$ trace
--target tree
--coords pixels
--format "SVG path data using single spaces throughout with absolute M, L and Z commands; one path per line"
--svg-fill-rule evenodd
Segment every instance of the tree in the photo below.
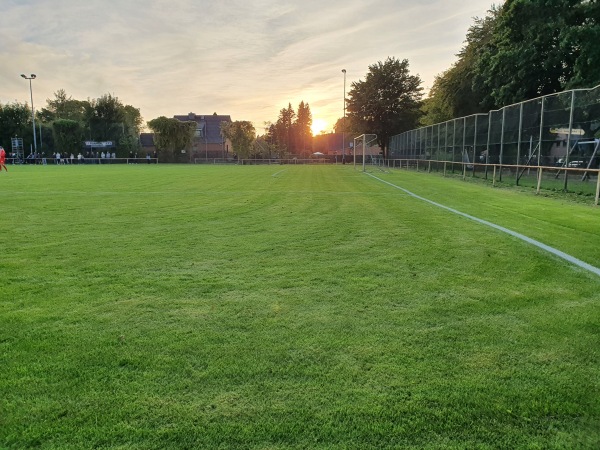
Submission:
M 269 122 L 265 122 L 265 133 L 262 137 L 266 145 L 269 150 L 270 155 L 274 155 L 280 158 L 285 157 L 285 148 L 279 145 L 278 144 L 277 136 L 276 125 Z
M 255 129 L 251 122 L 247 121 L 237 121 L 233 122 L 221 122 L 221 132 L 223 136 L 231 141 L 232 145 L 232 150 L 237 154 L 238 158 L 243 159 L 247 158 L 254 152 L 253 144 L 256 137 Z
M 25 103 L 15 103 L 0 104 L 0 144 L 8 151 L 11 147 L 11 143 L 10 138 L 15 137 L 20 137 L 24 139 L 24 148 L 30 148 L 30 145 L 33 145 L 33 135 L 31 119 L 31 108 Z
M 71 96 L 68 96 L 64 89 L 60 89 L 54 93 L 54 99 L 47 99 L 47 103 L 46 107 L 41 109 L 38 113 L 39 118 L 46 123 L 50 123 L 54 120 L 59 119 L 66 119 L 78 121 L 82 123 L 85 121 L 86 113 L 90 108 L 90 105 L 88 101 L 73 100 Z
M 188 153 L 191 151 L 196 130 L 197 123 L 194 121 L 182 121 L 172 118 L 168 118 L 161 116 L 146 123 L 154 133 L 154 142 L 157 149 L 168 160 L 173 161 L 177 161 L 181 160 L 181 151 L 184 150 Z
M 124 106 L 117 97 L 114 97 L 110 94 L 105 94 L 99 98 L 90 101 L 92 108 L 88 117 L 90 130 L 89 131 L 93 140 L 114 141 L 118 141 L 120 136 L 124 135 L 124 123 L 125 119 Z
M 312 134 L 311 130 L 312 122 L 312 116 L 309 104 L 302 101 L 299 105 L 295 123 L 294 122 L 293 132 L 296 142 L 296 149 L 300 150 L 301 154 L 310 153 L 312 146 Z
M 295 113 L 290 102 L 287 107 L 280 110 L 279 116 L 274 129 L 274 136 L 277 146 L 293 154 L 295 150 L 293 135 L 293 125 L 295 117 Z
M 592 87 L 600 82 L 600 73 L 595 68 L 600 65 L 600 51 L 597 46 L 600 35 L 600 6 L 597 1 L 581 0 L 507 0 L 502 6 L 490 40 L 485 45 L 475 65 L 473 87 L 488 94 L 483 102 L 488 106 L 495 108 L 576 87 Z
M 458 54 L 458 61 L 440 75 L 436 76 L 434 82 L 427 99 L 424 100 L 422 108 L 424 115 L 421 120 L 421 125 L 430 125 L 446 121 L 454 118 L 488 111 L 493 105 L 486 103 L 487 93 L 479 89 L 483 86 L 474 86 L 475 67 L 479 58 L 492 38 L 499 15 L 499 8 L 492 7 L 485 18 L 474 18 L 474 24 L 468 29 L 465 44 Z
M 139 136 L 142 128 L 143 120 L 139 109 L 129 105 L 125 105 L 123 108 L 123 127 L 122 129 L 123 133 L 118 142 L 119 144 L 119 149 L 126 154 L 139 151 L 141 147 Z
M 422 93 L 421 80 L 418 75 L 410 75 L 408 60 L 399 60 L 389 56 L 384 63 L 379 62 L 370 66 L 364 81 L 353 82 L 348 93 L 347 105 L 348 117 L 358 132 L 377 134 L 378 143 L 386 158 L 389 141 L 392 136 L 416 127 L 418 123 Z
M 57 119 L 53 121 L 52 126 L 55 148 L 61 152 L 76 153 L 81 149 L 83 142 L 83 130 L 80 122 L 75 120 L 65 119 Z

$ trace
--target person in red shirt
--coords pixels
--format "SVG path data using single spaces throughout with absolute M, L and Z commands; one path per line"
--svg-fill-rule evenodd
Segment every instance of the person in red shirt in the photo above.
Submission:
M 6 166 L 5 164 L 6 154 L 4 149 L 1 145 L 0 148 L 0 172 L 3 166 L 6 172 L 8 171 Z

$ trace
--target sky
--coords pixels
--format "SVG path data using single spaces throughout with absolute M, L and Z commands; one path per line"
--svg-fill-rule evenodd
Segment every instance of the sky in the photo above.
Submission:
M 259 134 L 264 133 L 265 122 L 275 122 L 281 109 L 291 104 L 296 111 L 301 100 L 309 104 L 316 127 L 331 131 L 336 120 L 343 116 L 344 97 L 353 82 L 364 79 L 370 66 L 389 57 L 408 60 L 411 75 L 420 75 L 426 93 L 436 77 L 455 62 L 474 17 L 484 17 L 494 2 L 490 0 L 88 0 L 0 0 L 0 103 L 25 102 L 30 105 L 29 82 L 19 75 L 37 74 L 32 83 L 34 108 L 39 109 L 60 89 L 76 100 L 93 99 L 109 93 L 125 104 L 139 108 L 144 121 L 194 112 L 199 115 L 219 114 L 230 115 L 233 120 L 251 120 Z

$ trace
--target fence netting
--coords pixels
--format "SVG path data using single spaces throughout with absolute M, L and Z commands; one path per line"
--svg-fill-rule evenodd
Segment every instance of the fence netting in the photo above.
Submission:
M 597 171 L 600 165 L 600 86 L 590 89 L 577 89 L 549 95 L 504 107 L 485 114 L 478 114 L 459 118 L 409 131 L 392 137 L 389 148 L 389 157 L 392 165 L 402 165 L 401 160 L 414 162 L 406 167 L 418 166 L 432 170 L 444 170 L 489 178 L 491 169 L 496 171 L 498 181 L 527 185 L 586 193 L 594 193 L 596 187 Z M 543 168 L 540 180 L 538 166 Z

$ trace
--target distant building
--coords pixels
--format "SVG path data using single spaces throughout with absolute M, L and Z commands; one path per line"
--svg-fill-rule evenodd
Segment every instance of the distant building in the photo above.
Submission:
M 230 115 L 218 115 L 215 113 L 211 115 L 198 115 L 191 112 L 186 115 L 177 115 L 173 117 L 180 121 L 195 121 L 197 124 L 195 138 L 191 158 L 191 162 L 195 159 L 227 159 L 233 156 L 230 142 L 221 136 L 221 122 L 232 122 Z
M 174 118 L 180 121 L 194 121 L 197 123 L 192 152 L 189 156 L 189 161 L 192 162 L 197 159 L 227 159 L 233 157 L 231 143 L 229 140 L 224 139 L 221 135 L 220 127 L 222 122 L 232 122 L 230 115 L 218 115 L 215 113 L 211 115 L 197 115 L 193 112 L 186 115 L 175 115 Z M 153 155 L 156 149 L 154 142 L 154 133 L 140 133 L 140 140 L 143 155 L 149 153 Z
M 154 142 L 154 133 L 141 133 L 140 136 L 140 142 L 142 149 L 142 155 L 146 155 L 149 152 L 152 156 L 156 150 L 156 148 Z

